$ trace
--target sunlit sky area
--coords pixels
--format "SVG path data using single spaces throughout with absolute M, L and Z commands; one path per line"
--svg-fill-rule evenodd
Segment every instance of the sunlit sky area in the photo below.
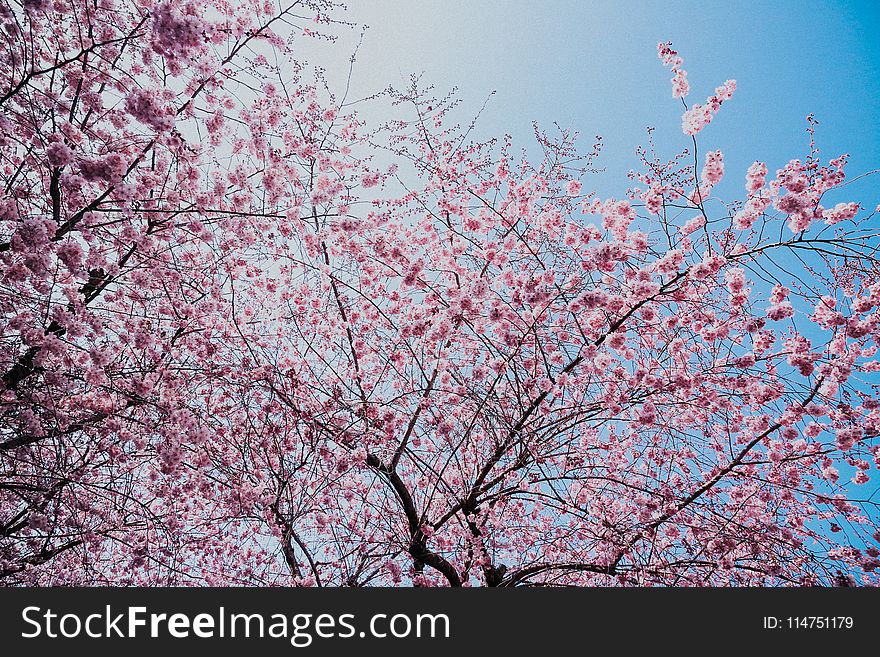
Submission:
M 721 148 L 738 191 L 746 167 L 756 159 L 766 160 L 772 170 L 807 152 L 806 115 L 812 112 L 819 122 L 817 140 L 826 157 L 851 152 L 850 176 L 880 165 L 880 4 L 873 2 L 692 2 L 571 1 L 355 0 L 349 4 L 348 19 L 371 26 L 360 49 L 352 80 L 352 97 L 367 95 L 390 85 L 405 86 L 411 73 L 420 73 L 441 92 L 458 86 L 464 113 L 476 114 L 491 91 L 495 92 L 480 120 L 478 134 L 481 138 L 510 132 L 518 146 L 529 146 L 532 119 L 548 126 L 554 121 L 582 132 L 582 146 L 588 150 L 594 134 L 602 134 L 606 146 L 599 164 L 607 170 L 591 186 L 603 193 L 621 193 L 627 183 L 625 172 L 636 166 L 635 147 L 646 142 L 646 126 L 654 126 L 661 155 L 670 156 L 688 145 L 680 130 L 681 104 L 671 98 L 669 75 L 656 57 L 656 42 L 671 40 L 684 58 L 691 85 L 690 102 L 702 102 L 727 77 L 738 80 L 737 93 L 701 137 L 701 150 Z M 879 202 L 876 183 L 862 199 L 866 205 Z M 331 48 L 337 66 L 345 68 L 344 49 Z

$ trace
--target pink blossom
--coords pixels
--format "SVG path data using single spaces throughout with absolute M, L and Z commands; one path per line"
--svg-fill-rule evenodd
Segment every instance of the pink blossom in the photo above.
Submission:
M 787 301 L 781 301 L 770 306 L 767 311 L 767 317 L 774 321 L 779 321 L 794 316 L 794 309 L 791 303 Z
M 726 286 L 729 292 L 734 293 L 741 292 L 745 286 L 745 272 L 742 268 L 734 267 L 725 271 L 724 278 Z
M 822 328 L 827 329 L 842 325 L 846 322 L 841 313 L 835 310 L 837 303 L 836 299 L 827 295 L 822 297 L 816 305 L 811 319 Z
M 715 95 L 709 97 L 704 105 L 695 104 L 682 115 L 682 129 L 685 134 L 690 135 L 694 135 L 699 132 L 709 124 L 720 108 L 721 104 L 731 98 L 736 88 L 736 80 L 727 80 L 724 84 L 716 89 Z
M 67 241 L 58 247 L 56 251 L 57 256 L 71 272 L 75 272 L 79 270 L 83 257 L 83 249 L 76 241 Z
M 203 40 L 203 35 L 207 28 L 203 20 L 192 15 L 184 15 L 174 10 L 171 2 L 162 2 L 154 11 L 152 33 L 153 37 L 152 46 L 155 51 L 172 59 L 184 55 L 190 50 L 198 46 Z
M 769 298 L 772 304 L 778 304 L 787 299 L 791 291 L 786 287 L 778 283 L 773 285 Z
M 112 153 L 93 159 L 82 159 L 78 162 L 81 176 L 88 181 L 102 180 L 112 182 L 116 182 L 121 180 L 125 173 L 127 168 L 125 162 L 119 153 Z
M 851 202 L 849 203 L 839 203 L 832 208 L 823 210 L 822 215 L 825 219 L 825 223 L 831 225 L 839 223 L 853 218 L 858 212 L 860 208 L 858 203 Z
M 50 144 L 46 149 L 46 156 L 50 164 L 54 167 L 63 167 L 72 162 L 74 158 L 73 151 L 66 143 L 59 141 Z
M 365 188 L 369 188 L 374 187 L 380 182 L 381 178 L 380 174 L 377 172 L 369 172 L 364 174 L 361 178 L 361 183 Z
M 647 210 L 653 214 L 659 214 L 661 211 L 663 203 L 663 196 L 657 188 L 651 187 L 643 196 Z
M 733 219 L 734 226 L 741 230 L 749 230 L 755 222 L 766 210 L 772 201 L 768 198 L 756 197 L 752 197 L 744 204 L 743 209 L 736 213 Z
M 687 73 L 683 68 L 683 60 L 673 48 L 671 43 L 661 43 L 658 44 L 658 56 L 666 67 L 670 67 L 673 74 L 672 83 L 672 98 L 683 98 L 687 96 L 689 92 L 689 84 L 687 78 Z
M 679 228 L 679 232 L 683 235 L 689 235 L 697 231 L 706 225 L 706 218 L 702 215 L 696 215 L 690 219 L 683 225 Z
M 51 4 L 50 0 L 22 0 L 22 7 L 29 13 L 37 13 L 46 12 L 51 10 Z
M 140 122 L 153 128 L 158 131 L 165 131 L 173 128 L 173 114 L 166 108 L 157 103 L 154 95 L 143 89 L 137 89 L 126 97 L 126 110 Z
M 749 168 L 746 175 L 746 189 L 750 194 L 754 194 L 760 190 L 764 185 L 768 171 L 766 164 L 762 162 L 756 161 Z
M 862 430 L 857 427 L 850 427 L 836 430 L 836 437 L 837 447 L 843 451 L 849 451 L 857 441 L 862 438 Z
M 688 135 L 695 135 L 710 123 L 712 119 L 712 112 L 708 106 L 699 104 L 695 104 L 682 115 L 682 131 Z
M 723 177 L 724 172 L 723 155 L 721 150 L 713 151 L 706 153 L 705 162 L 701 175 L 701 179 L 709 185 L 714 186 L 718 184 Z

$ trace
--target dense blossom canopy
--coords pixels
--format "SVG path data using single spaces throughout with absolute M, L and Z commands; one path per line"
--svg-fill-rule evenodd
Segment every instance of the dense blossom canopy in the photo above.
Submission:
M 26 0 L 3 2 L 0 59 L 0 373 L 0 578 L 5 584 L 296 585 L 820 585 L 877 583 L 879 537 L 872 480 L 880 463 L 880 403 L 875 389 L 880 311 L 876 211 L 845 195 L 845 155 L 825 161 L 811 139 L 808 153 L 773 172 L 757 161 L 746 171 L 725 170 L 723 151 L 701 149 L 695 136 L 734 106 L 736 83 L 728 79 L 702 104 L 688 104 L 691 86 L 680 55 L 666 43 L 657 52 L 672 74 L 672 97 L 683 104 L 682 152 L 667 161 L 644 149 L 626 195 L 604 199 L 587 190 L 600 143 L 580 154 L 573 133 L 535 130 L 540 156 L 516 155 L 508 137 L 477 144 L 450 119 L 457 100 L 433 95 L 419 86 L 383 92 L 392 116 L 382 125 L 366 125 L 336 82 L 302 61 L 303 43 L 347 29 L 341 9 L 324 0 Z M 726 176 L 745 179 L 739 199 L 722 201 L 715 192 Z

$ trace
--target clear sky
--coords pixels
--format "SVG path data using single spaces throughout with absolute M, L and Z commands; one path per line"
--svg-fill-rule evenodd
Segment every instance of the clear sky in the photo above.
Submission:
M 738 80 L 737 93 L 700 137 L 701 150 L 720 148 L 725 152 L 728 173 L 739 191 L 745 168 L 756 159 L 766 160 L 772 171 L 792 158 L 806 155 L 805 116 L 811 111 L 819 121 L 818 143 L 826 157 L 851 152 L 850 175 L 880 167 L 880 2 L 777 1 L 634 1 L 351 0 L 348 18 L 369 25 L 353 76 L 353 92 L 363 94 L 394 84 L 403 86 L 411 73 L 421 73 L 441 91 L 457 85 L 466 109 L 475 114 L 491 90 L 496 92 L 481 120 L 479 136 L 510 133 L 521 147 L 530 144 L 532 119 L 548 126 L 554 121 L 582 132 L 584 149 L 589 149 L 594 134 L 602 134 L 606 147 L 599 164 L 608 171 L 590 186 L 605 194 L 621 194 L 627 183 L 625 172 L 636 165 L 634 148 L 645 141 L 645 126 L 654 126 L 662 155 L 671 155 L 688 144 L 680 130 L 681 105 L 671 98 L 669 75 L 656 57 L 656 42 L 670 40 L 683 56 L 691 84 L 690 102 L 701 102 L 727 77 Z M 860 198 L 868 208 L 880 202 L 877 182 L 872 182 Z

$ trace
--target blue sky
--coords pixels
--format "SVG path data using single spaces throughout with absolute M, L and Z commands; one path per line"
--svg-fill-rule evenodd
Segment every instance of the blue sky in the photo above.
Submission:
M 792 158 L 806 153 L 805 116 L 812 111 L 820 123 L 816 138 L 826 157 L 851 152 L 850 175 L 880 166 L 880 3 L 806 0 L 795 2 L 695 2 L 569 1 L 364 0 L 350 4 L 349 18 L 370 25 L 354 71 L 353 92 L 365 95 L 391 84 L 404 86 L 410 73 L 421 73 L 441 91 L 457 85 L 467 111 L 474 114 L 491 91 L 496 92 L 481 120 L 479 136 L 510 133 L 521 147 L 530 144 L 532 119 L 548 126 L 552 121 L 580 130 L 587 150 L 594 134 L 602 134 L 606 148 L 599 164 L 608 171 L 589 185 L 606 194 L 621 194 L 627 183 L 625 173 L 636 164 L 634 148 L 645 141 L 645 126 L 654 126 L 661 155 L 671 155 L 688 144 L 680 131 L 681 105 L 671 98 L 669 76 L 656 57 L 656 42 L 670 39 L 684 58 L 692 87 L 690 102 L 702 102 L 727 77 L 738 80 L 738 90 L 710 127 L 701 133 L 701 150 L 720 148 L 725 152 L 728 175 L 740 190 L 745 168 L 756 159 L 766 160 L 772 171 Z M 877 183 L 872 183 L 861 198 L 868 208 L 880 202 Z

